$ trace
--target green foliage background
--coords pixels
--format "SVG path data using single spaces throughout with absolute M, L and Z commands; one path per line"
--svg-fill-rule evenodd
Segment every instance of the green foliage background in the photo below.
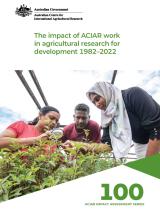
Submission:
M 56 152 L 52 152 L 47 149 L 47 152 L 44 148 L 46 144 L 50 146 L 54 145 L 59 146 L 58 143 L 54 143 L 50 141 L 44 142 L 40 141 L 37 146 L 23 147 L 23 149 L 27 151 L 21 151 L 18 146 L 19 145 L 14 145 L 14 152 L 8 149 L 1 149 L 0 152 L 0 201 L 4 201 L 10 199 L 20 196 L 62 183 L 97 172 L 122 164 L 121 162 L 117 161 L 110 157 L 108 153 L 98 154 L 90 153 L 84 154 L 80 152 L 78 147 L 78 145 L 76 149 L 71 148 L 66 152 L 67 156 L 62 153 L 60 147 L 57 147 Z

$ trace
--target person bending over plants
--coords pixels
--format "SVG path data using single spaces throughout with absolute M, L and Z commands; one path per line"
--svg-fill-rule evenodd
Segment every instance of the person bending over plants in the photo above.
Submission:
M 60 118 L 60 114 L 58 110 L 55 108 L 51 106 L 46 106 L 40 109 L 39 116 L 37 117 L 32 121 L 28 123 L 27 123 L 23 121 L 18 121 L 14 123 L 7 127 L 8 128 L 1 133 L 0 134 L 0 148 L 8 147 L 12 144 L 15 143 L 19 143 L 23 145 L 32 145 L 36 143 L 39 139 L 45 140 L 49 138 L 50 132 L 47 132 L 57 126 L 57 124 Z
M 107 142 L 111 143 L 115 157 L 121 158 L 127 155 L 129 151 L 131 146 L 132 140 L 134 141 L 135 149 L 136 154 L 138 158 L 142 158 L 148 156 L 158 153 L 160 150 L 160 107 L 149 94 L 142 89 L 138 87 L 132 87 L 128 89 L 122 91 L 117 88 L 113 85 L 109 83 L 105 82 L 98 82 L 87 92 L 87 96 L 92 103 L 101 110 L 101 118 L 103 130 L 104 131 L 102 139 L 103 143 Z

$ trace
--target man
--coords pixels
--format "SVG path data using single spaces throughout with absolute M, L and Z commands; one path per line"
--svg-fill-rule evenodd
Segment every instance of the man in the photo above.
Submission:
M 101 139 L 100 132 L 100 128 L 98 124 L 94 121 L 90 120 L 90 118 L 89 111 L 90 113 L 89 107 L 85 104 L 78 104 L 75 108 L 75 112 L 73 116 L 75 122 L 71 124 L 64 127 L 64 134 L 62 138 L 63 141 L 70 140 L 88 142 L 93 142 L 100 143 L 100 137 Z

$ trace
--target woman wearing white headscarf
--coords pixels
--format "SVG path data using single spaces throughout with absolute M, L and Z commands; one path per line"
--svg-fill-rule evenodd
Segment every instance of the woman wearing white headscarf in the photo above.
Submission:
M 132 144 L 132 140 L 134 141 L 135 149 L 138 158 L 142 158 L 156 153 L 160 150 L 160 107 L 153 99 L 150 95 L 140 88 L 134 87 L 124 90 L 120 90 L 113 85 L 109 83 L 105 82 L 98 82 L 87 92 L 87 96 L 92 103 L 94 103 L 97 108 L 101 109 L 101 122 L 104 133 L 102 142 L 110 141 L 113 149 L 114 154 L 116 158 L 120 158 L 125 157 L 128 153 Z

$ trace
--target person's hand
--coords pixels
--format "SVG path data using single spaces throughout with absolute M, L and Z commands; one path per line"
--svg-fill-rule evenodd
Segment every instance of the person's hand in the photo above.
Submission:
M 153 139 L 155 140 L 149 139 L 147 150 L 146 154 L 146 158 L 147 156 L 151 156 L 160 152 L 160 140 L 158 139 Z
M 51 134 L 51 132 L 50 131 L 46 131 L 46 132 L 42 134 L 37 137 L 37 140 L 48 140 L 50 138 Z
M 61 145 L 64 149 L 70 148 L 74 148 L 75 146 L 73 142 L 73 141 L 68 140 Z
M 81 154 L 86 154 L 88 150 L 87 151 L 87 146 L 85 145 L 89 145 L 87 143 L 79 142 L 74 142 L 70 140 L 68 140 L 64 143 L 63 143 L 62 147 L 67 151 L 70 151 L 68 150 L 73 149 L 77 151 L 83 153 Z

